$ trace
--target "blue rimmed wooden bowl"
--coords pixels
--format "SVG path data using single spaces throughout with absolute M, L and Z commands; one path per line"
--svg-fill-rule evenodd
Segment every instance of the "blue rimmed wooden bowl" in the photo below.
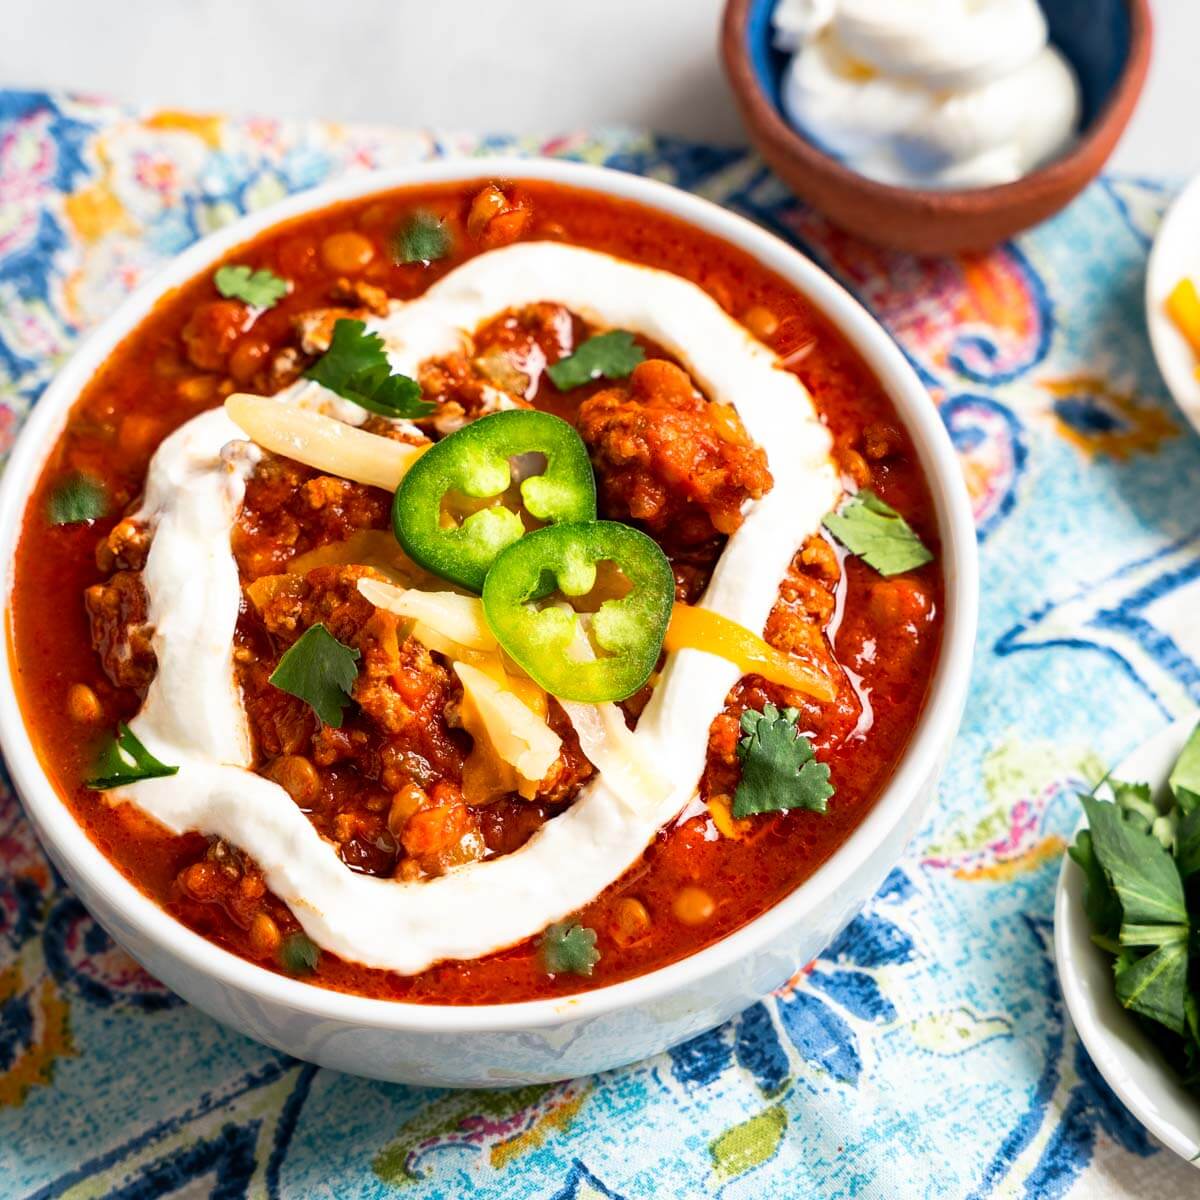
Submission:
M 788 56 L 773 47 L 771 19 L 777 0 L 727 0 L 721 45 L 725 67 L 750 136 L 771 167 L 796 194 L 844 229 L 885 246 L 924 254 L 941 254 L 987 248 L 1056 213 L 1099 173 L 1131 116 L 1146 75 L 1151 47 L 1151 19 L 1148 0 L 1042 0 L 1052 39 L 1078 72 L 1083 96 L 1083 129 L 1070 152 L 1015 182 L 987 188 L 945 191 L 896 187 L 865 178 L 813 144 L 788 124 L 780 106 L 780 84 Z

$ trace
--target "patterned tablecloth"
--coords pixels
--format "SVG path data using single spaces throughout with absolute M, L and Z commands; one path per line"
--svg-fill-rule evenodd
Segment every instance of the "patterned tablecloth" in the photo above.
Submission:
M 871 905 L 798 982 L 719 1029 L 641 1065 L 569 1083 L 486 1093 L 443 1093 L 364 1081 L 293 1061 L 224 1029 L 168 993 L 111 943 L 51 870 L 9 788 L 0 797 L 0 1196 L 266 1195 L 589 1198 L 791 1197 L 1197 1196 L 1200 1175 L 1148 1137 L 1100 1080 L 1064 1015 L 1051 953 L 1052 898 L 1061 854 L 1077 816 L 1074 788 L 1200 697 L 1200 443 L 1164 394 L 1145 337 L 1141 292 L 1147 246 L 1171 189 L 1154 181 L 1104 178 L 1055 221 L 988 255 L 921 261 L 861 246 L 795 202 L 753 155 L 630 132 L 588 133 L 542 142 L 129 110 L 94 100 L 0 91 L 0 451 L 81 334 L 160 263 L 215 226 L 334 175 L 433 157 L 502 151 L 575 157 L 665 179 L 736 209 L 790 240 L 852 288 L 898 339 L 927 384 L 963 460 L 982 546 L 983 606 L 974 683 L 963 727 L 931 817 Z

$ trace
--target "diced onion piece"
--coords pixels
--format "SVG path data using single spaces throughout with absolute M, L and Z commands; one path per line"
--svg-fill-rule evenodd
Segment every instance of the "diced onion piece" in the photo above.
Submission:
M 324 415 L 265 397 L 244 393 L 234 393 L 225 400 L 225 411 L 252 441 L 271 452 L 294 459 L 323 472 L 393 492 L 409 468 L 425 449 L 369 433 Z
M 700 650 L 730 661 L 746 674 L 757 674 L 768 680 L 827 703 L 836 697 L 836 689 L 832 681 L 809 665 L 772 647 L 760 637 L 739 624 L 713 611 L 676 603 L 664 641 L 664 648 L 669 652 L 685 649 Z
M 482 602 L 476 597 L 445 591 L 426 591 L 397 587 L 378 580 L 363 578 L 358 581 L 358 591 L 374 606 L 430 627 L 458 644 L 475 651 L 492 652 L 497 649 L 497 642 L 484 617 Z
M 1179 331 L 1189 343 L 1195 353 L 1200 357 L 1200 292 L 1192 279 L 1183 277 L 1176 285 L 1167 298 L 1165 304 L 1166 312 Z
M 663 801 L 670 792 L 670 784 L 642 752 L 634 733 L 626 724 L 622 710 L 611 702 L 592 704 L 558 699 L 574 728 L 584 754 L 601 775 L 605 782 L 631 810 L 652 809 Z
M 479 733 L 467 726 L 472 736 L 485 736 L 501 759 L 514 767 L 521 782 L 522 795 L 532 796 L 538 784 L 556 762 L 561 748 L 561 740 L 541 717 L 520 700 L 517 695 L 482 670 L 465 662 L 456 662 L 453 667 L 464 687 L 464 698 L 469 700 L 479 721 Z M 468 706 L 464 705 L 464 719 L 467 719 Z

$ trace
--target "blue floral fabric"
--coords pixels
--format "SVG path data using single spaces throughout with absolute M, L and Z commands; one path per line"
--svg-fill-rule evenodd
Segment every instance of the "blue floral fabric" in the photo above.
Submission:
M 896 337 L 927 384 L 963 462 L 982 548 L 984 608 L 967 716 L 929 819 L 865 912 L 799 977 L 725 1026 L 647 1062 L 596 1077 L 505 1092 L 443 1093 L 364 1081 L 300 1063 L 231 1033 L 174 998 L 117 949 L 54 875 L 8 787 L 0 798 L 0 1191 L 2 1196 L 283 1195 L 584 1198 L 801 1197 L 1197 1196 L 1200 1176 L 1145 1134 L 1099 1078 L 1064 1015 L 1051 954 L 1051 905 L 1059 861 L 1078 816 L 1073 792 L 1131 746 L 1200 699 L 1200 446 L 1163 391 L 1144 334 L 1140 291 L 1147 248 L 1171 189 L 1156 181 L 1104 178 L 1056 219 L 987 255 L 921 261 L 858 244 L 797 203 L 754 155 L 622 131 L 523 141 L 125 109 L 60 95 L 0 91 L 0 453 L 80 335 L 158 265 L 213 227 L 336 174 L 445 155 L 509 152 L 571 156 L 665 179 L 736 209 L 789 240 L 854 290 Z

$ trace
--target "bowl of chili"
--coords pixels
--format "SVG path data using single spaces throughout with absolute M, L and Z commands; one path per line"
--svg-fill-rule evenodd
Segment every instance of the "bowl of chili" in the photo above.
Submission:
M 186 251 L 88 338 L 30 415 L 0 486 L 10 636 L 0 715 L 0 744 L 25 807 L 52 859 L 93 914 L 124 948 L 180 995 L 239 1031 L 313 1062 L 379 1078 L 452 1086 L 493 1086 L 591 1073 L 651 1054 L 713 1026 L 786 981 L 849 921 L 898 857 L 926 806 L 964 705 L 975 625 L 976 561 L 971 511 L 951 443 L 911 366 L 866 310 L 806 258 L 748 221 L 661 183 L 569 162 L 501 160 L 429 164 L 332 183 L 239 221 Z M 714 722 L 701 806 L 650 819 L 650 846 L 618 880 L 595 886 L 596 848 L 627 835 L 592 798 L 557 816 L 543 792 L 539 850 L 564 848 L 544 878 L 490 836 L 530 812 L 523 795 L 500 800 L 463 839 L 516 893 L 579 892 L 595 924 L 566 919 L 480 956 L 471 931 L 492 919 L 482 894 L 449 933 L 411 924 L 412 938 L 371 938 L 391 920 L 386 875 L 448 894 L 465 875 L 460 862 L 426 859 L 383 833 L 407 792 L 400 786 L 384 818 L 365 803 L 321 817 L 320 804 L 358 804 L 337 791 L 339 752 L 369 704 L 360 685 L 313 693 L 313 662 L 354 675 L 375 644 L 338 636 L 339 609 L 330 601 L 283 655 L 242 642 L 241 694 L 261 745 L 268 718 L 299 704 L 329 761 L 274 748 L 255 785 L 263 801 L 292 800 L 284 828 L 338 849 L 356 905 L 334 951 L 313 943 L 303 900 L 282 904 L 287 855 L 264 879 L 231 838 L 172 829 L 174 811 L 195 789 L 192 763 L 159 760 L 137 705 L 147 686 L 112 682 L 145 656 L 122 563 L 130 528 L 87 496 L 98 480 L 112 503 L 145 513 L 156 489 L 144 472 L 163 453 L 190 467 L 214 461 L 200 432 L 220 451 L 220 479 L 242 472 L 248 489 L 232 535 L 247 604 L 271 614 L 298 594 L 260 559 L 280 544 L 247 532 L 291 514 L 271 491 L 285 481 L 316 523 L 368 512 L 348 538 L 359 558 L 386 539 L 409 581 L 426 572 L 461 642 L 441 685 L 483 707 L 493 694 L 479 656 L 495 655 L 563 707 L 624 703 L 660 672 L 682 694 L 718 660 L 749 665 L 711 678 L 734 682 L 738 701 Z M 792 374 L 818 399 L 813 421 L 862 484 L 805 544 L 833 582 L 821 646 L 853 643 L 872 692 L 845 691 L 828 720 L 809 707 L 840 693 L 768 624 L 765 637 L 704 606 L 715 593 L 732 613 L 755 577 L 756 555 L 725 555 L 745 515 L 773 488 L 736 413 L 710 407 L 726 385 L 720 363 L 680 371 L 672 322 L 714 322 L 714 340 L 727 336 L 733 311 L 769 388 Z M 443 394 L 424 364 L 417 393 L 385 362 L 359 317 L 388 299 L 344 280 L 345 252 L 388 243 L 393 260 L 379 276 L 404 303 L 452 292 L 455 274 L 496 253 L 510 282 L 547 259 L 547 243 L 571 254 L 564 294 L 578 295 L 633 263 L 671 302 L 632 334 L 591 316 L 546 369 L 548 402 L 455 422 L 430 440 L 405 431 L 451 413 L 450 403 L 511 388 L 487 354 L 510 345 L 517 315 L 474 339 L 497 387 Z M 362 492 L 287 458 L 329 415 L 224 393 L 260 375 L 277 344 L 250 350 L 247 311 L 226 309 L 228 288 L 252 287 L 255 336 L 277 328 L 313 334 L 312 297 L 338 288 L 356 299 L 326 330 L 325 350 L 301 347 L 308 379 L 390 423 L 385 437 L 334 420 L 341 463 L 378 441 Z M 693 492 L 676 508 L 621 456 L 635 409 L 642 449 L 666 430 L 695 429 L 708 473 L 685 473 Z M 161 423 L 127 464 L 107 462 L 78 416 L 101 391 L 115 412 Z M 293 540 L 286 554 L 309 559 L 305 597 L 334 578 L 387 612 L 389 576 L 315 560 Z M 190 373 L 169 375 L 177 410 L 164 419 L 139 338 L 175 338 Z M 164 715 L 186 738 L 219 740 L 226 713 L 198 691 L 188 709 Z M 798 798 L 780 804 L 735 780 L 785 759 Z M 802 572 L 770 612 L 795 632 L 816 589 Z M 208 537 L 211 506 L 167 505 L 156 516 Z M 104 613 L 121 612 L 125 642 L 102 680 Z M 563 610 L 582 597 L 592 651 L 570 660 L 569 644 L 583 617 Z M 98 762 L 94 711 L 82 686 L 119 730 Z M 106 803 L 106 790 L 133 777 L 152 804 Z M 771 459 L 780 501 L 812 482 Z M 230 457 L 221 422 L 232 420 L 260 449 Z M 62 587 L 90 589 L 89 609 L 46 603 Z M 881 454 L 874 474 L 857 446 L 866 426 Z M 418 630 L 428 614 L 381 621 L 371 628 Z M 417 813 L 451 809 L 433 782 Z M 455 520 L 433 519 L 448 494 L 464 500 Z M 436 266 L 441 237 L 470 245 Z M 465 734 L 442 740 L 462 773 Z M 520 493 L 520 527 L 497 496 Z M 238 824 L 247 805 L 230 801 L 221 820 Z M 358 967 L 341 945 L 372 946 Z M 744 492 L 723 495 L 736 462 Z M 614 565 L 622 586 L 605 593 L 603 577 Z M 192 371 L 216 346 L 220 366 Z M 172 655 L 159 653 L 158 676 L 170 676 Z M 416 719 L 426 739 L 441 715 Z M 535 281 L 523 303 L 548 300 Z

